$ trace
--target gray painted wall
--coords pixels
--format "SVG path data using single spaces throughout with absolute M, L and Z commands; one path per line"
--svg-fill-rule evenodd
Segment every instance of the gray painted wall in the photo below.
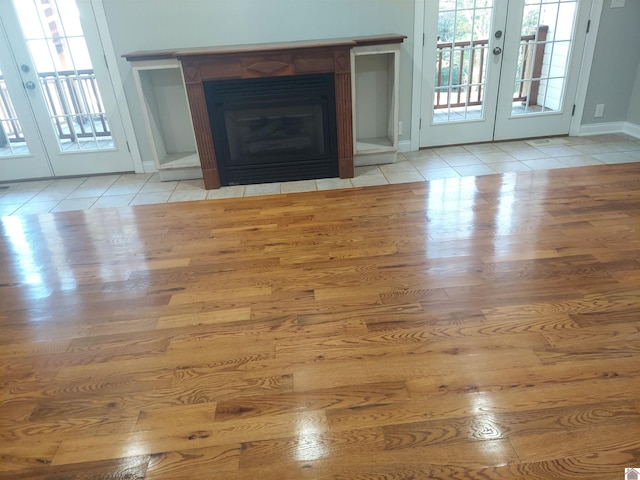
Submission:
M 633 115 L 637 124 L 640 116 L 637 112 L 640 92 L 636 80 L 640 63 L 640 0 L 627 0 L 625 7 L 612 9 L 610 0 L 605 0 L 603 8 L 586 98 L 582 124 L 589 124 L 627 121 L 631 113 L 630 107 L 635 102 L 630 98 L 635 97 L 636 111 Z M 604 117 L 594 118 L 596 104 L 605 104 Z
M 632 94 L 628 112 L 627 121 L 640 126 L 640 66 L 639 64 L 636 78 L 635 85 Z
M 103 2 L 115 51 L 118 56 L 137 50 L 155 50 L 216 45 L 257 43 L 391 33 L 405 34 L 409 37 L 403 44 L 401 57 L 400 98 L 399 106 L 404 135 L 400 140 L 409 140 L 411 105 L 414 0 L 147 0 L 109 0 Z M 143 161 L 151 161 L 151 155 L 130 65 L 122 58 L 119 65 Z

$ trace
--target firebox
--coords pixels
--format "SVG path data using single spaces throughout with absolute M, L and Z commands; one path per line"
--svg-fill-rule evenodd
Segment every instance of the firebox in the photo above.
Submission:
M 338 158 L 334 80 L 334 73 L 321 74 L 205 81 L 204 88 L 221 185 L 233 185 L 338 177 Z

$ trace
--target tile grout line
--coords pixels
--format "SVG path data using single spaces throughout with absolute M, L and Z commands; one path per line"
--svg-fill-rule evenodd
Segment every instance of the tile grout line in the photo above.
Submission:
M 627 136 L 612 134 L 600 138 L 578 137 L 568 137 L 579 143 L 533 146 L 524 141 L 474 144 L 458 146 L 428 148 L 418 152 L 399 153 L 399 160 L 394 166 L 407 162 L 407 166 L 397 171 L 384 165 L 376 165 L 368 167 L 355 167 L 366 170 L 352 180 L 370 175 L 380 175 L 389 184 L 406 183 L 400 178 L 412 175 L 417 177 L 415 181 L 431 181 L 448 178 L 508 173 L 512 171 L 530 171 L 640 161 L 640 141 Z M 162 188 L 146 192 L 142 191 L 152 183 L 170 184 L 159 180 L 158 172 L 141 174 L 121 174 L 85 177 L 81 182 L 73 186 L 73 178 L 56 180 L 57 179 L 35 180 L 33 186 L 40 182 L 39 190 L 24 190 L 29 199 L 13 204 L 0 202 L 0 209 L 4 204 L 17 207 L 4 215 L 15 215 L 19 210 L 38 203 L 57 202 L 46 211 L 53 212 L 64 202 L 95 200 L 81 209 L 112 208 L 122 206 L 134 206 L 155 203 L 169 203 L 189 201 L 188 189 L 184 189 L 185 200 L 172 200 L 182 182 L 194 182 L 194 180 L 175 181 L 172 188 Z M 294 190 L 290 192 L 282 192 L 283 182 L 278 182 L 277 190 L 262 186 L 266 193 L 259 193 L 261 186 L 244 186 L 239 194 L 215 196 L 204 190 L 203 200 L 214 200 L 218 198 L 235 198 L 268 194 L 299 193 Z M 63 199 L 34 202 L 34 198 L 47 190 L 51 192 L 63 190 L 71 190 Z M 116 200 L 113 207 L 94 206 L 103 199 L 132 195 L 125 205 L 118 205 Z M 103 188 L 102 193 L 97 196 L 67 198 L 81 188 Z M 110 195 L 105 195 L 111 188 L 125 185 L 141 185 L 135 192 Z M 141 195 L 161 197 L 166 195 L 166 199 L 156 202 L 133 203 Z M 504 155 L 506 160 L 487 162 L 481 156 L 489 154 Z M 17 185 L 19 189 L 9 192 L 0 192 L 0 200 L 9 194 L 21 191 L 20 186 L 30 182 L 10 182 Z M 86 185 L 99 182 L 100 177 L 114 177 L 107 185 Z M 446 158 L 467 157 L 470 164 L 455 165 L 457 161 Z M 510 167 L 503 171 L 497 165 L 509 163 Z M 582 150 L 589 151 L 589 145 L 597 152 L 590 155 Z M 136 176 L 148 176 L 141 182 L 135 181 Z M 429 160 L 435 160 L 436 167 L 428 167 Z M 319 191 L 318 182 L 314 180 L 315 191 Z M 470 175 L 464 170 L 479 171 Z M 122 181 L 131 175 L 132 182 Z M 337 185 L 324 190 L 344 187 Z M 196 186 L 195 190 L 200 191 L 204 186 Z M 430 178 L 429 171 L 434 172 L 434 176 Z M 357 183 L 367 184 L 366 179 Z M 351 187 L 358 185 L 351 180 Z M 257 194 L 250 194 L 257 189 Z

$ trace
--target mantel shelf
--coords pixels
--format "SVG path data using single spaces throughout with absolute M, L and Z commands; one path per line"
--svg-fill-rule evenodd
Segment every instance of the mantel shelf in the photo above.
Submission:
M 182 48 L 159 50 L 137 51 L 127 53 L 121 56 L 130 61 L 155 60 L 195 56 L 206 56 L 251 53 L 264 53 L 288 50 L 325 48 L 341 46 L 349 47 L 401 43 L 408 37 L 404 35 L 392 34 L 382 34 L 377 35 L 324 39 L 270 43 L 211 46 L 188 48 Z

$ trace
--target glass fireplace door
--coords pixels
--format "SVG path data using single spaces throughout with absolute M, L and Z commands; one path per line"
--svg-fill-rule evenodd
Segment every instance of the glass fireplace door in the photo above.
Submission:
M 333 85 L 333 74 L 291 76 L 205 82 L 205 89 L 217 161 L 222 185 L 258 183 L 338 177 L 335 103 Z

